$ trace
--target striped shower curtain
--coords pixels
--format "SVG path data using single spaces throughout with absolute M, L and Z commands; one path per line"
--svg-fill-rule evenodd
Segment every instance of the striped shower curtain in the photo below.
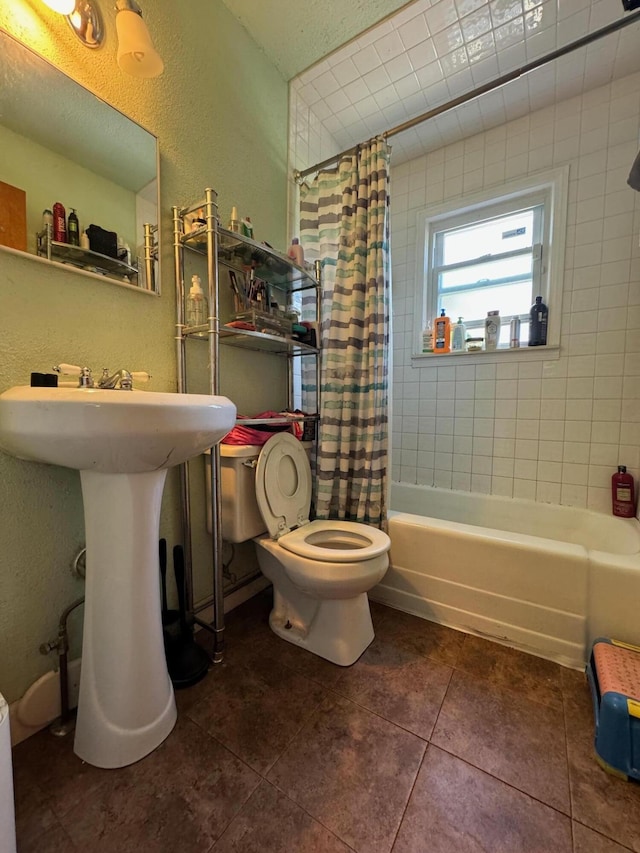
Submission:
M 386 523 L 386 499 L 388 456 L 388 388 L 390 287 L 388 221 L 388 169 L 390 148 L 379 138 L 359 148 L 358 152 L 343 158 L 335 171 L 318 173 L 312 184 L 301 186 L 301 239 L 307 260 L 322 260 L 320 417 L 315 499 L 316 517 L 352 520 L 383 527 Z

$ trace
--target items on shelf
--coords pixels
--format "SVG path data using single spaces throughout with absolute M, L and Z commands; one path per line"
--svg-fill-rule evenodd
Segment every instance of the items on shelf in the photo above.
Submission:
M 237 421 L 247 420 L 247 424 L 237 423 L 235 427 L 223 438 L 221 443 L 231 445 L 264 445 L 274 433 L 283 432 L 290 432 L 301 441 L 313 440 L 315 436 L 315 421 L 318 415 L 309 415 L 299 410 L 290 411 L 286 410 L 281 412 L 268 411 L 252 416 L 237 415 Z
M 305 261 L 303 248 L 300 244 L 298 238 L 293 238 L 287 253 L 289 258 L 291 258 L 298 266 L 303 267 Z
M 199 326 L 203 325 L 207 322 L 208 308 L 207 301 L 202 289 L 200 277 L 197 275 L 193 275 L 191 281 L 191 287 L 186 301 L 185 312 L 186 326 Z
M 241 223 L 238 214 L 237 207 L 233 205 L 228 230 L 235 233 L 241 233 Z
M 71 211 L 68 217 L 67 224 L 67 240 L 70 245 L 78 246 L 80 245 L 79 222 L 75 208 L 71 208 Z
M 487 311 L 487 316 L 485 320 L 485 347 L 486 351 L 493 351 L 497 350 L 500 336 L 501 320 L 498 310 Z

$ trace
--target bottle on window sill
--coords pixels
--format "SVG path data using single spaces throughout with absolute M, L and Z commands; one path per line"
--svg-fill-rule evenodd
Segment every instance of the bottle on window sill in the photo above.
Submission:
M 434 322 L 433 347 L 433 352 L 439 354 L 450 353 L 451 329 L 450 318 L 444 314 L 446 309 L 442 308 L 440 317 L 437 317 Z
M 452 344 L 451 348 L 453 352 L 465 352 L 466 328 L 463 322 L 463 318 L 459 316 L 457 323 L 453 326 L 452 335 Z
M 544 346 L 547 342 L 548 308 L 543 302 L 541 296 L 535 297 L 535 303 L 530 310 L 529 339 L 528 346 Z
M 500 334 L 501 320 L 499 315 L 499 311 L 495 310 L 487 312 L 487 317 L 485 321 L 485 347 L 486 351 L 495 351 L 498 346 Z

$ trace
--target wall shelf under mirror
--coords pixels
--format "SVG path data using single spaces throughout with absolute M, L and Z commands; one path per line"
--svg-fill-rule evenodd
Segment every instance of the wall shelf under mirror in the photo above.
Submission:
M 57 266 L 64 265 L 78 273 L 132 289 L 160 295 L 158 230 L 159 190 L 158 178 L 159 166 L 158 140 L 154 135 L 72 79 L 5 31 L 0 30 L 0 150 L 4 151 L 0 164 L 0 251 L 15 252 Z M 58 239 L 48 239 L 42 214 L 60 201 L 67 215 L 74 209 L 80 222 L 80 233 L 92 227 L 112 236 L 120 248 L 127 247 L 132 262 L 122 261 L 123 251 L 104 253 L 87 250 Z

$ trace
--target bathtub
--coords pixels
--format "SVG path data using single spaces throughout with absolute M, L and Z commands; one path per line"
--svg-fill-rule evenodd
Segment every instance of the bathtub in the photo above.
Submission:
M 406 484 L 393 484 L 389 517 L 390 567 L 382 582 L 371 591 L 371 599 L 460 630 L 480 635 L 574 668 L 582 668 L 587 658 L 591 641 L 601 635 L 640 645 L 640 523 L 635 519 L 623 519 L 576 508 Z

